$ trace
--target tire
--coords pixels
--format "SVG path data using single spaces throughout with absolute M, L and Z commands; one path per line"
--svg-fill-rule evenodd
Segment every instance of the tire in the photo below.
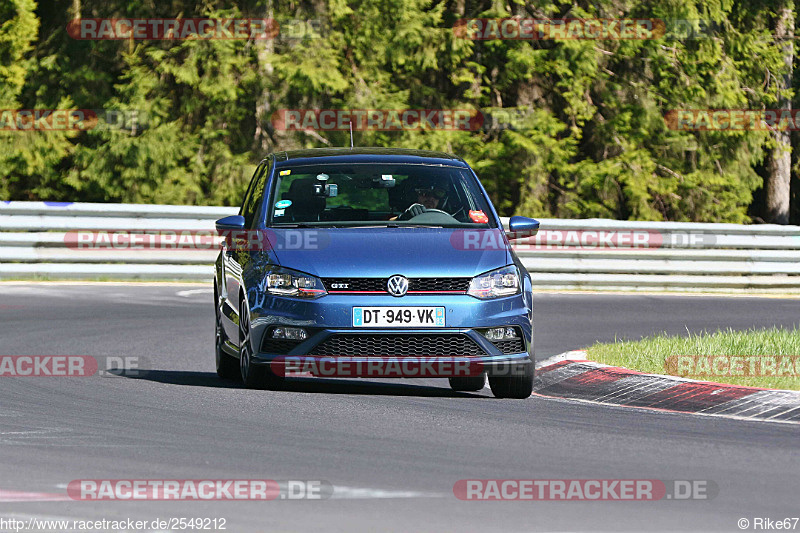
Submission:
M 225 338 L 225 334 L 221 324 L 217 295 L 215 290 L 215 349 L 216 371 L 218 376 L 223 379 L 230 380 L 236 380 L 241 376 L 238 368 L 238 364 L 235 358 L 224 351 L 223 346 Z
M 242 381 L 245 387 L 252 389 L 275 389 L 280 388 L 283 384 L 283 378 L 275 375 L 266 366 L 254 364 L 251 344 L 249 311 L 246 303 L 243 299 L 240 305 L 239 326 L 239 369 Z
M 484 388 L 486 380 L 486 374 L 482 373 L 480 376 L 460 377 L 449 377 L 450 388 L 455 391 L 466 392 L 473 392 L 482 390 Z
M 493 395 L 498 398 L 523 399 L 528 398 L 532 393 L 534 374 L 534 367 L 533 362 L 511 365 L 511 375 L 503 376 L 495 376 L 489 375 L 489 382 Z

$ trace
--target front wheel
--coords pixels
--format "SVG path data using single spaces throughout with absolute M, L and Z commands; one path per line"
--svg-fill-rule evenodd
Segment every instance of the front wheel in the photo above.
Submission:
M 256 389 L 279 388 L 283 383 L 283 379 L 271 372 L 267 367 L 253 363 L 253 357 L 250 334 L 250 327 L 249 314 L 246 302 L 243 300 L 240 307 L 239 324 L 239 335 L 240 339 L 239 354 L 239 366 L 241 377 L 246 388 Z
M 220 378 L 233 380 L 239 378 L 239 370 L 237 367 L 237 362 L 235 358 L 224 351 L 223 345 L 225 341 L 225 334 L 221 324 L 220 316 L 220 312 L 217 299 L 215 293 L 215 348 L 216 372 Z
M 500 398 L 523 399 L 527 398 L 531 395 L 533 387 L 534 371 L 534 367 L 533 363 L 519 363 L 510 365 L 510 369 L 507 375 L 489 376 L 489 385 L 495 397 Z

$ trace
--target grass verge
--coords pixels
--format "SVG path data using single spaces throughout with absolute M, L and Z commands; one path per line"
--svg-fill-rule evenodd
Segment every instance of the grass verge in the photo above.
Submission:
M 800 329 L 771 328 L 760 330 L 735 331 L 729 330 L 712 333 L 691 334 L 687 337 L 662 334 L 636 341 L 618 341 L 606 344 L 598 343 L 587 349 L 589 359 L 604 364 L 623 367 L 647 373 L 675 375 L 699 380 L 766 388 L 800 390 Z

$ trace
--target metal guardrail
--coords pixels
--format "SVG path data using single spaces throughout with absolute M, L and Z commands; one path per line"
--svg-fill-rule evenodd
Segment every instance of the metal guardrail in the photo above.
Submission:
M 800 290 L 800 227 L 796 226 L 614 221 L 598 219 L 542 219 L 539 235 L 515 241 L 513 245 L 521 260 L 532 274 L 535 286 L 554 289 L 695 290 L 738 290 L 791 291 Z M 37 277 L 78 279 L 82 278 L 211 280 L 213 273 L 212 265 L 217 253 L 216 245 L 180 249 L 138 249 L 129 247 L 88 249 L 73 246 L 76 232 L 83 230 L 99 232 L 121 230 L 136 234 L 164 230 L 214 233 L 214 220 L 237 212 L 237 208 L 162 205 L 29 202 L 0 202 L 0 279 Z

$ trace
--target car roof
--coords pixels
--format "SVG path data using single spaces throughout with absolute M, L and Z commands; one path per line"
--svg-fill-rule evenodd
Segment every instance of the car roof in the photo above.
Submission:
M 442 152 L 422 150 L 395 148 L 374 148 L 359 147 L 355 148 L 326 148 L 275 152 L 276 167 L 285 167 L 312 164 L 345 163 L 394 163 L 419 164 L 467 167 L 466 163 L 460 158 L 452 154 Z

